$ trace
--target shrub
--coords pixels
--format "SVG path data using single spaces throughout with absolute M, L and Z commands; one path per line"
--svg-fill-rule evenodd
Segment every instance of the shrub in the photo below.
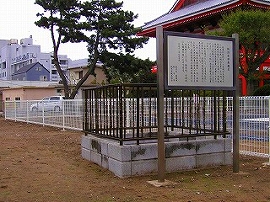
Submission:
M 253 96 L 269 96 L 270 94 L 270 84 L 268 84 L 263 86 L 259 88 L 258 88 L 253 92 Z

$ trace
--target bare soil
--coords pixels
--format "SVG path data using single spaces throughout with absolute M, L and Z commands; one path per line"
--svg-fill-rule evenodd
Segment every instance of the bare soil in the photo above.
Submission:
M 82 133 L 77 131 L 64 131 L 60 129 L 49 127 L 5 120 L 0 117 L 0 201 L 11 201 L 30 202 L 35 201 L 39 202 L 44 201 L 56 202 L 65 201 L 102 201 L 106 202 L 117 201 L 125 202 L 144 201 L 160 201 L 164 202 L 168 201 L 187 202 L 208 201 L 215 202 L 255 202 L 253 201 L 265 202 L 270 201 L 270 166 L 265 166 L 263 163 L 268 161 L 268 159 L 248 156 L 241 156 L 240 169 L 240 173 L 233 173 L 233 166 L 225 166 L 166 174 L 166 179 L 176 184 L 160 187 L 155 187 L 146 181 L 157 180 L 157 175 L 135 177 L 122 179 L 116 177 L 109 171 L 100 167 L 95 164 L 81 158 L 81 153 L 80 142 Z

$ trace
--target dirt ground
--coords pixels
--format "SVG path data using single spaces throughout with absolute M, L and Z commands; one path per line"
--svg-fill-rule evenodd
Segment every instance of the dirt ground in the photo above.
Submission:
M 160 201 L 195 202 L 199 201 L 224 202 L 252 202 L 256 201 L 263 202 L 270 201 L 270 166 L 263 165 L 268 159 L 258 158 L 247 156 L 241 156 L 240 169 L 240 174 L 233 173 L 232 166 L 224 166 L 213 168 L 180 172 L 171 174 L 166 174 L 166 179 L 176 184 L 162 187 L 155 187 L 146 181 L 156 180 L 157 176 L 153 175 L 121 179 L 115 176 L 109 171 L 102 168 L 95 164 L 81 158 L 80 142 L 82 133 L 77 131 L 64 131 L 60 129 L 4 120 L 4 118 L 0 118 L 0 202 L 20 201 L 18 202 L 47 201 L 53 202 L 64 201 L 77 201 L 81 202 L 88 201 L 102 201 L 106 202 L 117 201 L 127 202 L 142 201 Z

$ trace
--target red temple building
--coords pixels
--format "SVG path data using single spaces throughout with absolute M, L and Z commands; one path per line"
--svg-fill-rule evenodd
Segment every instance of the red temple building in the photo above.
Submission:
M 234 11 L 239 8 L 252 9 L 262 9 L 266 10 L 270 9 L 270 0 L 177 0 L 169 11 L 169 12 L 151 21 L 146 23 L 142 27 L 142 31 L 138 35 L 142 36 L 155 37 L 156 31 L 156 26 L 162 26 L 164 30 L 169 31 L 184 32 L 200 34 L 204 34 L 205 30 L 219 29 L 219 22 L 221 19 L 223 14 Z M 246 86 L 247 88 L 245 77 L 241 75 L 238 76 L 241 82 L 242 96 L 247 94 Z M 260 88 L 265 83 L 270 83 L 270 74 L 264 74 L 259 83 Z M 259 71 L 262 71 L 268 69 L 270 70 L 270 57 L 259 67 Z

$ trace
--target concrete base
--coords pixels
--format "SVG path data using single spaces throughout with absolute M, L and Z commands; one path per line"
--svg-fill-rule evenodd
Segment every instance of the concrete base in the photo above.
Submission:
M 85 136 L 82 136 L 81 149 L 82 147 L 82 157 L 99 165 L 111 171 L 117 176 L 122 178 L 139 175 L 156 174 L 158 170 L 158 147 L 157 143 L 148 143 L 140 145 L 126 145 L 120 146 L 118 142 L 111 140 L 98 138 L 92 135 Z M 232 144 L 231 139 L 205 139 L 201 139 L 186 141 L 165 142 L 166 172 L 173 172 L 183 170 L 188 170 L 196 168 L 223 165 L 232 165 L 232 155 L 231 150 Z

